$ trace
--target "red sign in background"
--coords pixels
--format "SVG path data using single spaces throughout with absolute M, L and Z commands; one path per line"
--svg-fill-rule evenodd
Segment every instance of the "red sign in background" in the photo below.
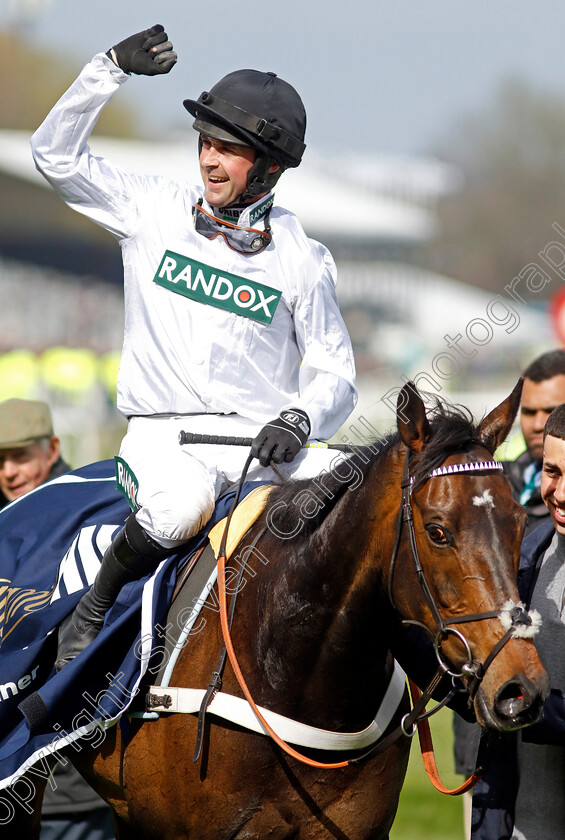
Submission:
M 565 285 L 550 299 L 550 313 L 553 326 L 557 336 L 561 344 L 565 345 Z

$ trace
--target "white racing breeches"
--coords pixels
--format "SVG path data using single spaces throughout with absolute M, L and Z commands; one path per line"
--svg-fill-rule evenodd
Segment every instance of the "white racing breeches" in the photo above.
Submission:
M 167 548 L 171 548 L 197 534 L 212 515 L 217 498 L 231 485 L 239 480 L 249 452 L 248 446 L 196 444 L 179 445 L 179 434 L 181 430 L 188 432 L 254 438 L 264 425 L 233 415 L 208 415 L 131 417 L 129 421 L 127 433 L 122 442 L 119 455 L 127 464 L 137 480 L 137 521 L 155 541 Z M 278 465 L 281 472 L 287 478 L 310 478 L 329 470 L 345 457 L 341 452 L 323 447 L 302 449 L 292 462 Z M 247 480 L 280 482 L 271 467 L 262 467 L 254 458 L 247 473 Z

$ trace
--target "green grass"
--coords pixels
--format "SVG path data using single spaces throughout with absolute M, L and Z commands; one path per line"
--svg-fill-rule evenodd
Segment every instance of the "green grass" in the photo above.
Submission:
M 400 799 L 398 811 L 390 836 L 390 840 L 464 840 L 463 813 L 463 802 L 461 796 L 449 796 L 438 792 L 429 779 L 423 765 L 418 736 L 414 735 L 408 770 Z M 452 718 L 453 712 L 444 709 L 430 719 L 435 756 L 440 776 L 444 785 L 449 788 L 458 787 L 463 781 L 463 777 L 454 773 Z

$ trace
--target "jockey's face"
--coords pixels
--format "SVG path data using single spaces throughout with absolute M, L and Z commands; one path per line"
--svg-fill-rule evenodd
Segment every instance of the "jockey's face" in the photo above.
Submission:
M 220 140 L 200 134 L 201 150 L 199 159 L 201 175 L 205 191 L 205 200 L 214 208 L 228 206 L 237 201 L 247 187 L 248 174 L 255 161 L 256 155 L 255 149 L 245 146 Z M 267 172 L 271 174 L 280 169 L 279 164 L 272 162 Z M 247 203 L 252 203 L 262 197 L 258 195 L 248 199 Z
M 9 502 L 18 498 L 46 481 L 53 465 L 59 457 L 60 444 L 56 436 L 43 440 L 34 442 L 26 446 L 0 450 L 0 490 Z
M 202 134 L 201 138 L 200 169 L 205 191 L 205 199 L 213 207 L 224 207 L 234 203 L 244 191 L 247 185 L 247 177 L 255 159 L 255 150 L 249 147 L 214 139 Z

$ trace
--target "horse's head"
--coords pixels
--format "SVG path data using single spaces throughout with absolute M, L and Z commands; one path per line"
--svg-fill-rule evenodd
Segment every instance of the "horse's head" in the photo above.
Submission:
M 517 572 L 526 513 L 513 499 L 508 482 L 491 456 L 508 434 L 519 406 L 522 380 L 508 397 L 476 427 L 462 412 L 442 408 L 428 421 L 423 401 L 411 383 L 400 392 L 397 414 L 398 431 L 406 449 L 403 501 L 404 533 L 390 593 L 401 616 L 422 623 L 436 643 L 438 659 L 447 663 L 451 672 L 459 675 L 474 699 L 476 716 L 481 724 L 500 730 L 513 729 L 537 720 L 548 691 L 548 679 L 534 648 L 535 623 L 521 605 L 517 587 Z

